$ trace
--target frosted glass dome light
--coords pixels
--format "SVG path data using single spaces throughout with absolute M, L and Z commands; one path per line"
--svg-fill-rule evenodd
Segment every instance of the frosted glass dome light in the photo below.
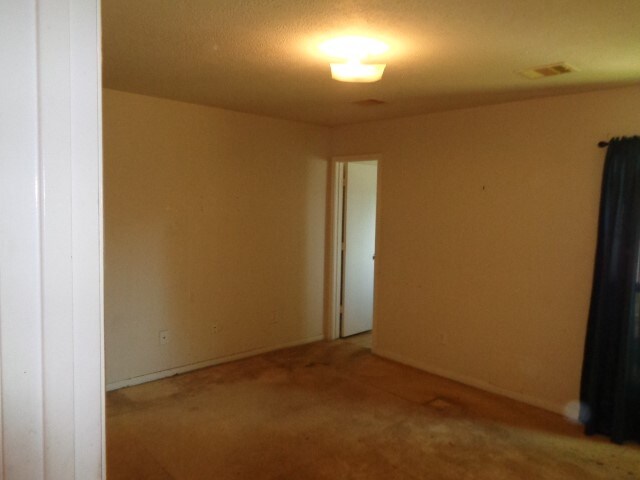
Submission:
M 357 61 L 353 61 L 345 63 L 330 63 L 332 78 L 339 81 L 348 82 L 356 82 L 369 83 L 377 81 L 381 79 L 386 64 L 363 64 Z
M 346 36 L 328 40 L 319 45 L 319 49 L 328 56 L 345 60 L 345 63 L 331 63 L 330 66 L 333 79 L 344 82 L 359 82 L 368 83 L 380 80 L 387 64 L 367 64 L 361 62 L 367 57 L 373 55 L 380 55 L 388 51 L 389 47 L 386 43 L 376 39 L 366 37 L 354 36 Z

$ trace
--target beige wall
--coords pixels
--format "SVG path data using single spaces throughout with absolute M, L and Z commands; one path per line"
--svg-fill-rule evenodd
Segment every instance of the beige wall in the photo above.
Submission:
M 120 384 L 133 377 L 321 337 L 322 326 L 324 235 L 327 141 L 331 132 L 333 155 L 381 154 L 380 219 L 377 260 L 376 350 L 379 354 L 557 411 L 577 397 L 593 263 L 600 182 L 604 151 L 595 147 L 598 140 L 637 133 L 640 123 L 640 87 L 528 101 L 328 129 L 106 90 L 104 98 L 105 148 L 105 310 L 107 383 Z M 159 346 L 158 332 L 169 329 L 170 344 Z
M 319 338 L 322 334 L 325 207 L 329 129 L 114 91 L 104 90 L 105 318 L 107 384 L 113 384 L 140 376 L 240 354 Z M 169 330 L 169 344 L 159 345 L 159 330 Z
M 640 87 L 514 103 L 342 127 L 333 131 L 333 155 L 381 153 L 380 225 L 377 255 L 377 353 L 557 411 L 578 396 L 583 344 L 590 295 L 601 173 L 605 151 L 596 147 L 597 141 L 614 136 L 640 133 Z

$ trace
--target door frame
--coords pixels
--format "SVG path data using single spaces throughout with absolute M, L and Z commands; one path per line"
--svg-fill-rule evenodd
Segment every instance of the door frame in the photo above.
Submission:
M 27 1 L 8 2 L 0 21 L 7 43 L 0 55 L 12 68 L 0 80 L 0 95 L 9 111 L 0 121 L 0 305 L 0 478 L 105 479 L 105 435 L 102 291 L 102 119 L 100 0 Z
M 344 167 L 346 163 L 354 162 L 377 161 L 376 227 L 374 274 L 372 351 L 376 349 L 376 334 L 377 300 L 379 269 L 379 241 L 381 229 L 381 183 L 382 155 L 378 154 L 335 156 L 331 158 L 330 167 L 329 190 L 328 198 L 330 202 L 327 228 L 328 232 L 327 293 L 325 328 L 325 337 L 329 340 L 334 340 L 340 337 L 340 293 L 343 281 L 342 262 L 343 203 Z

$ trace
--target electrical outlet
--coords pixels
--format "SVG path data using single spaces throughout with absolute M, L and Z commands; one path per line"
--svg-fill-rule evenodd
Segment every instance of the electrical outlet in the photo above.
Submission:
M 168 330 L 164 330 L 159 332 L 159 341 L 160 345 L 165 345 L 169 343 L 169 332 Z
M 212 332 L 215 333 L 219 333 L 220 329 L 220 328 L 219 324 L 215 323 L 212 326 Z

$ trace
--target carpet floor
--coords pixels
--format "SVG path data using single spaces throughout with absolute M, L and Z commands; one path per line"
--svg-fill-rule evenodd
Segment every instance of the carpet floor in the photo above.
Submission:
M 434 376 L 372 355 L 368 349 L 347 341 L 321 342 L 266 354 L 108 393 L 107 398 L 107 440 L 108 480 L 197 480 L 258 479 L 273 480 L 368 479 L 498 480 L 509 479 L 562 480 L 570 479 L 640 480 L 640 446 L 617 446 L 601 438 L 583 437 L 581 428 L 552 413 Z

